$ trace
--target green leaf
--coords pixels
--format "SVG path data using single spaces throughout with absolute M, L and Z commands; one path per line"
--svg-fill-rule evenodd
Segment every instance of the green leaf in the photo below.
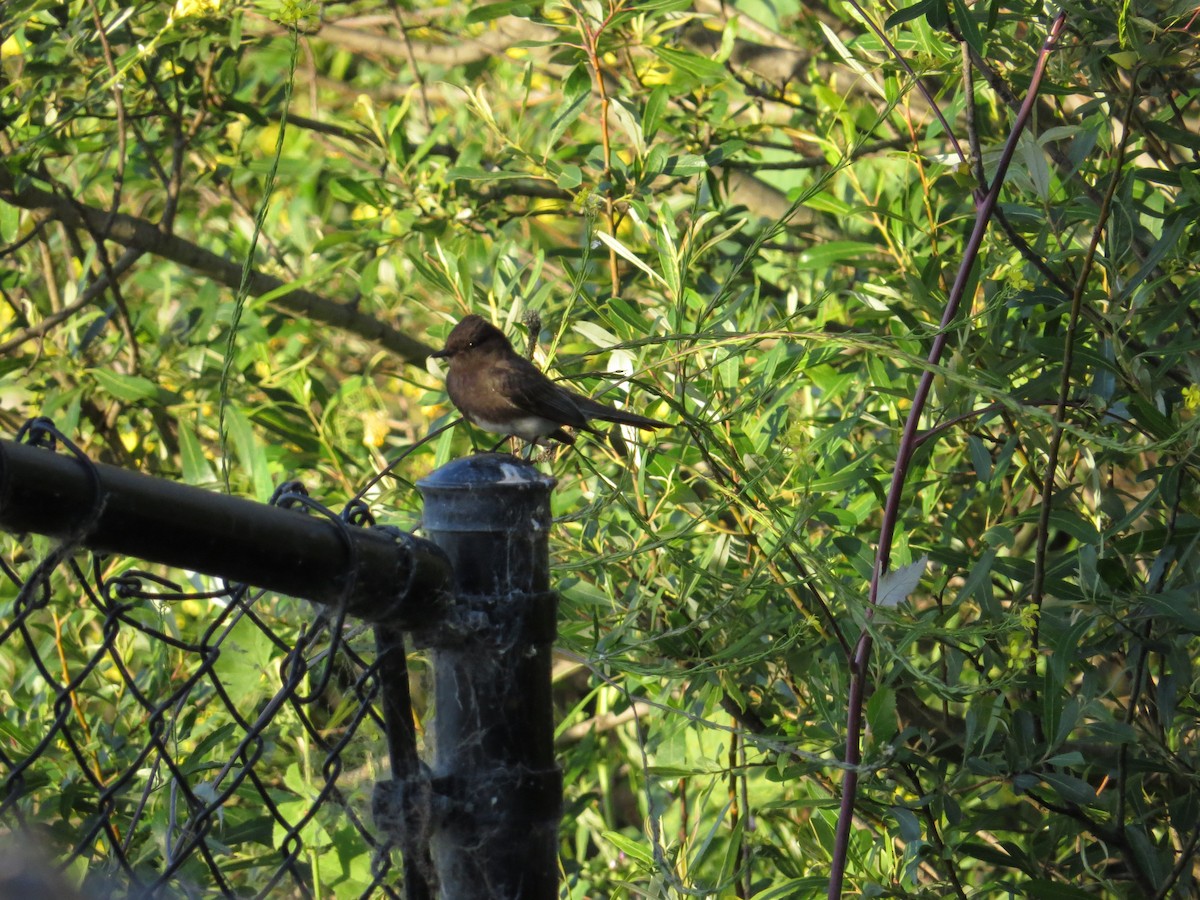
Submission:
M 327 250 L 346 244 L 356 244 L 362 240 L 362 233 L 355 231 L 339 230 L 328 233 L 313 246 L 314 253 L 322 253 Z
M 643 168 L 643 177 L 646 182 L 650 182 L 655 178 L 664 173 L 667 163 L 667 153 L 666 146 L 662 144 L 654 144 L 646 156 Z
M 814 896 L 826 889 L 828 885 L 828 878 L 820 876 L 790 879 L 753 895 L 752 900 L 796 900 L 794 898 Z
M 549 152 L 554 150 L 563 134 L 578 118 L 586 107 L 591 94 L 591 78 L 587 69 L 583 64 L 579 64 L 568 74 L 563 86 L 563 99 L 549 128 L 543 144 Z
M 496 170 L 487 170 L 469 167 L 452 167 L 446 172 L 449 180 L 498 181 L 530 178 L 528 173 L 516 171 Z
M 904 807 L 892 806 L 888 811 L 897 824 L 897 829 L 900 839 L 907 844 L 917 843 L 922 840 L 922 831 L 920 822 L 915 814 L 910 810 Z
M 665 85 L 659 85 L 652 90 L 647 99 L 642 114 L 641 125 L 644 138 L 647 142 L 651 141 L 657 132 L 669 99 L 669 93 Z
M 156 398 L 165 404 L 175 401 L 174 395 L 161 389 L 153 382 L 141 376 L 123 374 L 104 369 L 97 368 L 89 370 L 100 387 L 111 396 L 128 403 L 136 403 Z
M 904 23 L 927 15 L 935 0 L 921 0 L 921 2 L 900 9 L 892 13 L 885 21 L 884 28 L 890 30 Z
M 818 212 L 823 212 L 838 216 L 845 216 L 851 214 L 853 207 L 845 201 L 824 191 L 816 191 L 804 199 L 803 206 Z
M 888 744 L 898 731 L 896 715 L 896 695 L 893 689 L 886 687 L 880 687 L 872 693 L 866 705 L 866 720 L 870 729 L 873 743 L 877 746 Z
M 239 618 L 230 633 L 225 634 L 220 644 L 220 651 L 213 664 L 214 670 L 230 694 L 252 709 L 260 698 L 270 696 L 271 680 L 274 676 L 270 662 L 273 656 L 273 644 L 269 636 L 248 618 Z
M 1047 879 L 1037 878 L 1025 882 L 1022 886 L 1026 896 L 1035 900 L 1093 900 L 1095 893 L 1060 882 L 1054 882 Z
M 264 448 L 256 439 L 249 421 L 240 410 L 231 405 L 226 409 L 226 426 L 237 452 L 237 457 L 240 464 L 247 473 L 257 499 L 264 502 L 269 500 L 274 491 L 274 486 Z
M 20 218 L 20 210 L 15 206 L 6 203 L 0 205 L 0 242 L 7 244 L 12 243 L 18 234 Z
M 990 481 L 992 470 L 992 459 L 990 454 L 984 446 L 982 441 L 975 435 L 969 435 L 967 441 L 969 455 L 978 480 L 981 484 L 985 485 Z
M 178 433 L 180 445 L 182 475 L 185 482 L 192 485 L 202 485 L 215 484 L 217 479 L 204 453 L 193 429 L 181 421 Z
M 616 238 L 603 232 L 598 231 L 595 236 L 603 243 L 611 248 L 620 256 L 642 271 L 664 287 L 669 287 L 666 281 L 639 258 L 628 248 Z
M 628 856 L 648 866 L 654 865 L 653 854 L 644 844 L 631 839 L 617 832 L 609 831 L 604 831 L 601 835 L 603 839 Z
M 688 51 L 678 50 L 663 46 L 656 46 L 651 48 L 652 52 L 669 65 L 695 78 L 703 83 L 713 84 L 722 81 L 729 76 L 723 64 Z
M 1134 292 L 1158 267 L 1162 261 L 1169 253 L 1178 248 L 1181 237 L 1194 220 L 1191 216 L 1175 214 L 1169 217 L 1161 235 L 1142 260 L 1138 271 L 1127 281 L 1122 283 L 1119 297 L 1123 299 L 1132 297 Z
M 943 31 L 947 28 L 949 21 L 949 10 L 945 0 L 932 0 L 927 10 L 926 17 L 930 28 L 937 32 Z
M 1142 600 L 1154 614 L 1165 622 L 1192 634 L 1200 634 L 1200 609 L 1197 609 L 1196 600 L 1200 586 L 1193 586 L 1167 591 L 1143 595 Z
M 514 0 L 514 2 L 498 2 L 475 7 L 470 10 L 466 17 L 467 24 L 474 24 L 486 22 L 509 16 L 527 18 L 532 15 L 536 8 L 535 4 L 531 3 L 526 0 Z
M 687 177 L 707 171 L 708 164 L 703 157 L 693 154 L 684 154 L 668 157 L 664 169 L 664 174 L 680 177 Z
M 584 337 L 587 341 L 597 348 L 604 349 L 610 348 L 619 343 L 619 339 L 609 331 L 596 323 L 581 320 L 571 323 L 572 330 Z
M 811 490 L 818 492 L 829 492 L 847 489 L 862 482 L 863 474 L 863 469 L 868 467 L 867 458 L 860 458 L 848 464 L 831 475 L 826 476 L 814 482 L 811 486 Z
M 972 49 L 982 57 L 985 53 L 982 36 L 971 11 L 962 0 L 953 0 L 955 16 L 963 36 Z
M 381 201 L 378 195 L 369 190 L 361 181 L 344 177 L 334 179 L 329 186 L 331 195 L 340 200 L 351 202 L 356 202 L 369 206 L 378 206 Z
M 1135 857 L 1148 876 L 1152 883 L 1161 883 L 1170 869 L 1170 862 L 1151 839 L 1145 828 L 1135 824 L 1126 825 L 1125 833 L 1130 845 L 1133 849 Z
M 583 181 L 583 173 L 579 166 L 573 165 L 568 165 L 563 167 L 556 180 L 556 185 L 563 190 L 572 190 L 580 186 Z
M 210 755 L 213 751 L 221 749 L 222 743 L 232 738 L 231 745 L 236 744 L 237 736 L 237 727 L 231 722 L 218 727 L 199 741 L 191 751 L 182 765 L 184 771 L 191 773 L 200 774 L 213 767 Z
M 1042 780 L 1058 794 L 1064 800 L 1084 806 L 1091 806 L 1097 802 L 1096 791 L 1086 781 L 1064 773 L 1046 772 L 1041 775 Z
M 852 260 L 855 265 L 859 265 L 866 256 L 878 254 L 879 248 L 877 244 L 855 241 L 830 241 L 817 244 L 801 252 L 795 259 L 795 264 L 798 269 L 804 271 L 823 270 L 846 260 Z

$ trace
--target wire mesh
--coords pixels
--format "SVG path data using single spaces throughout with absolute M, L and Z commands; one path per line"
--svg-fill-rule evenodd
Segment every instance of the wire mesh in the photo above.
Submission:
M 76 542 L 0 535 L 0 832 L 26 835 L 87 896 L 400 897 L 399 854 L 370 823 L 371 787 L 389 775 L 372 629 L 305 602 L 223 584 L 202 576 L 139 568 L 134 561 L 78 552 Z M 275 500 L 336 518 L 290 485 Z

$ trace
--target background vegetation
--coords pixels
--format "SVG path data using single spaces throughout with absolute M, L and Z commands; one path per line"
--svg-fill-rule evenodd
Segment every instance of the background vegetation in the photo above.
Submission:
M 465 425 L 418 443 L 453 417 L 429 352 L 467 311 L 489 316 L 576 387 L 678 424 L 639 443 L 590 441 L 543 464 L 557 476 L 554 576 L 561 593 L 561 757 L 569 792 L 562 834 L 563 895 L 799 897 L 837 892 L 829 874 L 845 862 L 845 890 L 870 896 L 1195 897 L 1200 817 L 1197 676 L 1200 625 L 1197 496 L 1200 161 L 1195 10 L 1190 3 L 1072 2 L 956 316 L 939 327 L 976 218 L 1057 9 L 1030 2 L 880 4 L 681 0 L 426 5 L 183 0 L 170 5 L 10 0 L 0 23 L 0 427 L 10 436 L 27 416 L 47 414 L 94 459 L 262 499 L 290 476 L 336 507 L 399 453 L 408 454 L 371 500 L 382 520 L 413 528 L 420 512 L 412 481 L 473 445 Z M 46 698 L 9 643 L 0 648 L 7 753 Z M 358 896 L 371 858 L 331 830 L 310 837 L 341 862 L 322 871 L 319 895 Z M 281 715 L 279 744 L 259 765 L 283 795 L 303 796 L 307 777 Z M 270 696 L 280 648 L 263 642 L 230 677 L 249 699 Z M 119 719 L 130 694 L 102 675 L 72 699 L 84 719 Z M 858 722 L 865 724 L 848 845 L 837 848 L 838 807 Z M 74 623 L 55 634 L 65 666 L 89 639 L 88 610 L 63 596 L 57 612 Z M 203 628 L 210 611 L 199 603 L 158 612 L 182 632 Z M 78 810 L 41 798 L 27 812 L 68 829 Z M 923 374 L 934 376 L 909 446 L 901 438 Z M 170 677 L 173 649 L 146 646 L 147 677 Z M 281 600 L 276 628 L 300 628 L 303 609 Z M 45 545 L 7 543 L 4 557 L 37 559 Z M 231 748 L 210 733 L 202 752 L 219 761 Z M 155 838 L 146 837 L 141 863 L 155 867 Z M 233 861 L 254 852 L 228 834 Z M 895 516 L 884 511 L 898 466 Z

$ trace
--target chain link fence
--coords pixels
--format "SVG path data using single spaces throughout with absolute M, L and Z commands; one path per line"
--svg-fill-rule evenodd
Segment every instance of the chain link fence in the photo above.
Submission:
M 0 897 L 35 896 L 30 886 L 47 884 L 50 897 L 69 887 L 83 897 L 402 897 L 401 854 L 370 818 L 374 783 L 389 776 L 380 668 L 374 629 L 346 616 L 344 603 L 324 607 L 190 573 L 145 567 L 127 558 L 80 550 L 83 528 L 59 542 L 34 535 L 0 535 L 0 823 L 9 858 L 0 863 Z M 341 521 L 291 486 L 276 494 L 276 504 L 300 504 L 331 521 Z M 83 455 L 64 442 L 94 483 L 97 473 Z M 62 444 L 63 438 L 43 430 L 40 437 Z M 102 511 L 94 508 L 84 518 L 94 523 Z

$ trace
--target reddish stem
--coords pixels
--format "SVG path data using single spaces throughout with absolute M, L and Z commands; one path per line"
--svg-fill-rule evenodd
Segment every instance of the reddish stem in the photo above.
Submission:
M 850 831 L 856 799 L 861 751 L 863 705 L 872 641 L 869 630 L 883 575 L 887 572 L 904 486 L 912 456 L 918 443 L 918 425 L 935 377 L 935 368 L 940 360 L 949 337 L 949 327 L 957 315 L 974 264 L 1020 136 L 1029 119 L 1050 52 L 1059 37 L 1065 22 L 1065 12 L 1061 12 L 1053 23 L 1041 50 L 1026 97 L 1019 111 L 999 162 L 989 191 L 978 208 L 976 221 L 969 239 L 938 330 L 927 358 L 928 366 L 921 376 L 902 434 L 885 507 L 869 591 L 869 605 L 864 626 L 849 662 L 850 673 L 844 779 L 827 897 L 831 900 L 841 897 L 846 867 Z

